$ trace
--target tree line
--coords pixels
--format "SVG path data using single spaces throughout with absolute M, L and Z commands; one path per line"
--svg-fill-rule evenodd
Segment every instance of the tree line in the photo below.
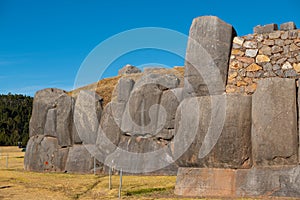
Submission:
M 21 95 L 8 93 L 7 95 L 0 95 L 0 145 L 4 146 L 13 145 L 18 145 L 18 142 L 21 142 L 21 145 L 24 146 L 26 145 L 29 138 L 29 122 L 31 117 L 33 98 L 28 96 Z

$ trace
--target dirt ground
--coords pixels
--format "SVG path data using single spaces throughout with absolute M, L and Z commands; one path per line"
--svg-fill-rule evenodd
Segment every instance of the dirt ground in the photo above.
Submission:
M 24 171 L 23 168 L 24 153 L 17 147 L 0 147 L 0 200 L 54 200 L 85 199 L 89 200 L 96 199 L 118 199 L 119 185 L 119 176 L 116 175 L 112 176 L 112 190 L 107 189 L 109 181 L 108 176 L 88 174 L 87 175 L 77 174 L 55 173 L 40 173 Z M 196 198 L 181 198 L 173 194 L 176 180 L 176 176 L 123 176 L 123 185 L 121 195 L 121 199 L 130 199 L 134 200 L 143 199 L 141 200 L 159 199 L 163 200 L 180 199 L 190 200 Z

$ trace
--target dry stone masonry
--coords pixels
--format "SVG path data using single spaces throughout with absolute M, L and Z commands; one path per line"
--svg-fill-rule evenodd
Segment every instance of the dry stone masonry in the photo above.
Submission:
M 236 93 L 253 94 L 257 87 L 257 83 L 259 79 L 274 77 L 287 78 L 293 78 L 295 79 L 300 77 L 300 30 L 296 30 L 296 25 L 291 22 L 280 25 L 280 30 L 277 30 L 277 24 L 272 24 L 261 27 L 259 26 L 254 28 L 255 33 L 240 37 L 236 37 L 233 39 L 228 76 L 228 80 L 226 90 L 227 93 Z
M 191 26 L 186 55 L 184 78 L 176 69 L 149 68 L 143 71 L 131 65 L 127 65 L 119 71 L 119 78 L 109 103 L 103 106 L 103 99 L 95 91 L 87 90 L 76 91 L 76 97 L 58 89 L 46 89 L 37 92 L 34 99 L 32 117 L 30 123 L 30 136 L 24 161 L 25 169 L 40 172 L 49 171 L 83 173 L 91 173 L 95 165 L 97 173 L 105 173 L 107 166 L 121 168 L 128 173 L 177 174 L 175 194 L 183 196 L 216 197 L 249 197 L 276 196 L 300 198 L 300 162 L 299 133 L 300 97 L 298 79 L 300 75 L 300 32 L 294 23 L 260 25 L 254 28 L 254 33 L 244 36 L 238 36 L 231 25 L 214 16 L 205 16 L 194 19 Z

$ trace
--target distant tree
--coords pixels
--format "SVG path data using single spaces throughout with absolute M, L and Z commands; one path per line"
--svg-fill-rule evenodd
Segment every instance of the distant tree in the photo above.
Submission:
M 33 98 L 28 96 L 21 95 L 8 93 L 7 95 L 0 95 L 0 145 L 17 145 L 20 141 L 22 144 L 23 147 L 27 144 L 29 137 L 29 122 L 31 115 Z

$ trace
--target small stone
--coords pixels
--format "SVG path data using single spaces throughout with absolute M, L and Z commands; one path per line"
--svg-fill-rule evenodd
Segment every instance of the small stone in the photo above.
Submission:
M 296 29 L 296 26 L 294 22 L 287 22 L 280 25 L 280 30 L 289 31 L 287 30 L 292 30 Z
M 247 41 L 245 42 L 244 42 L 243 46 L 246 48 L 253 48 L 253 49 L 257 48 L 257 42 L 251 41 Z
M 273 69 L 274 71 L 279 70 L 281 69 L 280 65 L 276 65 L 278 64 L 274 65 L 273 64 Z
M 284 40 L 278 39 L 276 39 L 275 42 L 276 45 L 280 46 L 284 46 Z
M 288 70 L 284 71 L 284 76 L 287 78 L 293 78 L 298 76 L 297 72 L 293 69 Z
M 290 45 L 290 49 L 288 50 L 292 51 L 296 51 L 300 49 L 300 48 L 293 43 Z
M 269 38 L 272 39 L 276 39 L 280 37 L 281 36 L 281 32 L 279 31 L 274 31 L 276 32 L 269 33 Z
M 264 40 L 263 44 L 265 45 L 272 46 L 275 44 L 274 40 Z
M 228 79 L 231 80 L 237 77 L 238 75 L 239 74 L 235 71 L 231 73 L 229 73 Z
M 290 50 L 290 46 L 288 45 L 287 45 L 283 47 L 283 53 L 286 54 L 290 52 L 289 48 Z
M 245 71 L 251 72 L 258 71 L 262 69 L 262 67 L 254 63 L 253 63 L 245 69 L 247 70 Z
M 288 37 L 288 32 L 284 32 L 281 36 L 281 39 L 286 40 Z
M 264 55 L 258 55 L 256 58 L 256 63 L 270 62 L 270 58 L 268 56 Z
M 232 49 L 231 54 L 234 55 L 243 56 L 244 54 L 244 52 L 238 49 Z
M 256 39 L 258 42 L 262 42 L 264 39 L 264 38 L 263 34 L 258 34 L 260 35 L 257 35 Z
M 255 76 L 254 72 L 248 72 L 247 71 L 246 76 L 250 78 L 254 78 Z
M 300 63 L 296 64 L 295 62 L 293 65 L 294 70 L 299 73 L 300 71 Z
M 280 65 L 284 63 L 287 59 L 288 58 L 284 57 L 280 59 L 275 63 L 279 65 Z
M 257 85 L 258 84 L 254 83 L 250 85 L 249 85 L 245 88 L 245 92 L 249 94 L 250 94 L 254 93 L 257 87 Z
M 136 73 L 140 73 L 141 71 L 140 69 L 136 67 L 129 64 L 128 64 L 122 68 L 118 71 L 118 75 L 131 74 Z
M 254 63 L 254 58 L 244 57 L 237 56 L 236 59 L 242 62 L 247 63 L 249 64 Z
M 248 83 L 248 85 L 253 83 L 251 78 L 247 77 L 246 78 L 245 76 L 244 81 Z
M 300 63 L 300 55 L 299 55 L 296 57 L 297 61 L 299 61 Z
M 249 34 L 243 37 L 247 40 L 253 40 L 254 39 L 254 35 L 253 34 Z
M 282 70 L 276 70 L 275 73 L 280 77 L 284 77 L 284 74 Z
M 242 68 L 242 64 L 240 62 L 236 61 L 232 61 L 229 66 L 231 67 L 229 68 L 236 69 Z
M 268 24 L 263 26 L 259 25 L 255 27 L 254 28 L 254 33 L 260 34 L 273 32 L 274 31 L 278 30 L 278 25 L 276 24 Z
M 282 67 L 283 70 L 293 69 L 293 67 L 289 62 L 285 62 Z
M 234 93 L 236 90 L 235 86 L 229 85 L 227 85 L 226 88 L 226 93 Z
M 264 64 L 263 66 L 263 70 L 266 71 L 272 71 L 273 67 L 271 63 L 267 62 L 269 63 Z
M 278 53 L 283 51 L 283 48 L 282 48 L 278 46 L 273 46 L 272 48 L 272 52 L 273 54 Z
M 298 35 L 297 30 L 293 30 L 289 31 L 289 39 L 296 39 Z
M 255 57 L 257 55 L 258 51 L 258 49 L 247 49 L 245 53 L 246 56 L 251 57 Z
M 263 77 L 264 73 L 261 69 L 260 71 L 255 72 L 254 77 L 255 78 L 259 78 Z
M 247 76 L 246 75 L 246 70 L 244 69 L 240 69 L 238 72 L 239 75 L 243 77 Z
M 284 41 L 285 45 L 289 45 L 289 44 L 293 43 L 293 40 L 286 40 Z M 286 33 L 287 33 L 287 32 L 286 31 Z
M 249 84 L 243 81 L 237 81 L 237 87 L 246 86 Z
M 272 61 L 275 61 L 283 57 L 280 55 L 282 54 L 278 53 L 276 54 L 275 54 L 270 57 Z
M 234 37 L 233 42 L 234 44 L 238 44 L 238 45 L 242 46 L 244 42 L 244 39 L 240 37 Z
M 239 49 L 243 46 L 233 43 L 232 45 L 233 50 L 234 49 Z
M 276 77 L 276 74 L 272 71 L 268 71 L 264 73 L 264 77 L 268 78 L 269 77 Z
M 297 62 L 298 61 L 294 58 L 290 58 L 289 57 L 288 62 L 293 63 Z
M 267 46 L 263 46 L 259 51 L 260 54 L 269 55 L 269 56 L 272 55 L 272 51 L 271 47 Z

